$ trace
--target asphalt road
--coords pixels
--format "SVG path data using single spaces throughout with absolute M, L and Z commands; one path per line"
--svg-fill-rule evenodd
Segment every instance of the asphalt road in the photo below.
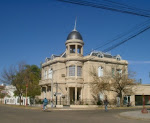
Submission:
M 28 109 L 21 108 L 11 107 L 0 105 L 0 123 L 150 123 L 150 121 L 146 121 L 130 119 L 123 118 L 117 115 L 121 112 L 128 111 L 130 110 L 110 110 L 107 112 L 106 112 L 103 110 L 87 110 L 77 111 L 73 110 L 57 111 L 51 111 L 43 112 L 42 110 Z

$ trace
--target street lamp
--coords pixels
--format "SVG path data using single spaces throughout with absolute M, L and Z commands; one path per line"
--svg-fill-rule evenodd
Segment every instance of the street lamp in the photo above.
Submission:
M 54 73 L 53 69 L 51 69 L 51 108 L 53 108 L 53 73 Z

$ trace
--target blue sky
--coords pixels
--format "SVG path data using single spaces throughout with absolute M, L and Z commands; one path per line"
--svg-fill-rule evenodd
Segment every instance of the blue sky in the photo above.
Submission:
M 59 2 L 52 0 L 4 0 L 0 2 L 0 65 L 0 73 L 4 67 L 8 68 L 7 67 L 20 61 L 25 61 L 29 64 L 34 64 L 38 65 L 48 57 L 52 54 L 60 54 L 65 51 L 65 42 L 68 35 L 73 29 L 76 16 L 77 16 L 77 29 L 81 34 L 85 43 L 84 48 L 84 53 L 85 55 L 93 49 L 110 40 L 116 37 L 118 34 L 123 33 L 129 30 L 136 25 L 148 20 L 148 18 L 132 15 L 109 11 L 95 8 L 76 5 Z M 150 33 L 150 29 L 142 34 L 135 38 L 129 41 L 117 48 L 111 51 L 111 54 L 114 55 L 121 54 L 122 58 L 129 61 L 129 69 L 137 73 L 136 78 L 139 79 L 141 78 L 144 84 L 150 84 L 149 71 L 150 73 L 150 54 L 149 56 L 150 48 L 150 39 L 149 37 Z M 138 8 L 150 10 L 150 1 L 146 0 L 112 0 L 114 1 L 124 3 Z

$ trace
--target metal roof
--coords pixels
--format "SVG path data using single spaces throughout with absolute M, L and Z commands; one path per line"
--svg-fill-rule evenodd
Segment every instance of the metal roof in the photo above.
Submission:
M 68 35 L 67 40 L 74 39 L 76 39 L 83 40 L 81 35 L 78 31 L 74 30 Z

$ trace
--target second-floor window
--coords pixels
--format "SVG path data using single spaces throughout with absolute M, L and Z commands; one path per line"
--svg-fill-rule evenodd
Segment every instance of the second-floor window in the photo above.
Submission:
M 81 66 L 77 66 L 77 76 L 82 76 L 82 67 Z
M 98 67 L 98 77 L 102 77 L 103 75 L 103 67 Z
M 51 79 L 52 79 L 52 71 L 53 70 L 49 69 L 48 78 Z
M 69 66 L 69 76 L 75 76 L 75 65 L 71 66 Z
M 117 73 L 122 74 L 122 69 L 117 69 Z
M 47 70 L 45 70 L 44 77 L 46 80 L 47 78 Z

